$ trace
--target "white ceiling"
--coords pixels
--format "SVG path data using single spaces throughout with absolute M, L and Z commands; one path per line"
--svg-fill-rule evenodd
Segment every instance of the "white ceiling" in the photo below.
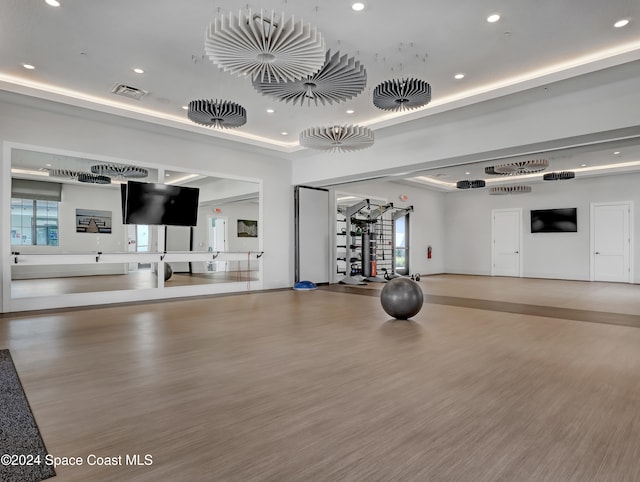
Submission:
M 543 0 L 535 2 L 515 2 L 504 0 L 365 1 L 365 10 L 353 12 L 350 0 L 278 0 L 241 3 L 228 0 L 190 0 L 184 3 L 166 0 L 110 1 L 60 0 L 61 7 L 49 7 L 44 0 L 3 0 L 0 4 L 0 88 L 151 121 L 291 153 L 299 150 L 298 135 L 306 127 L 350 123 L 367 125 L 375 130 L 449 108 L 459 107 L 463 99 L 488 98 L 519 90 L 640 58 L 640 3 L 636 0 Z M 250 80 L 223 72 L 204 55 L 204 32 L 212 20 L 243 8 L 274 10 L 311 23 L 323 34 L 327 47 L 356 58 L 367 68 L 368 80 L 366 90 L 353 100 L 331 106 L 299 106 L 270 99 L 255 91 Z M 433 100 L 427 108 L 399 115 L 385 113 L 371 104 L 372 91 L 381 81 L 413 76 L 430 82 Z M 215 130 L 190 123 L 182 106 L 195 99 L 223 99 L 239 103 L 247 109 L 248 124 L 236 130 Z M 115 82 L 149 91 L 142 100 L 133 100 L 109 93 Z M 624 18 L 631 20 L 625 28 L 614 28 L 613 23 Z M 495 12 L 502 16 L 497 23 L 488 23 L 485 18 Z M 451 171 L 443 174 L 457 180 L 460 173 Z M 465 73 L 464 80 L 454 80 L 456 73 Z M 135 67 L 145 69 L 143 75 L 132 72 Z M 25 70 L 24 63 L 35 65 L 35 70 Z

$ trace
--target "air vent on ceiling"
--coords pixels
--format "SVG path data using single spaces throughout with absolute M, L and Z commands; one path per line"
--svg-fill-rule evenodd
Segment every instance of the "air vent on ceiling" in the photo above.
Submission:
M 112 88 L 111 92 L 117 95 L 137 100 L 139 100 L 143 97 L 149 93 L 143 90 L 123 84 L 116 83 Z

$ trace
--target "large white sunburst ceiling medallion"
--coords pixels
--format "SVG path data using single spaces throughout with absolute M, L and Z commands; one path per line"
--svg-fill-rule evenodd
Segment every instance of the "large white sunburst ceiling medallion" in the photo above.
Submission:
M 254 88 L 259 92 L 279 100 L 301 105 L 321 105 L 343 102 L 353 98 L 361 93 L 365 88 L 367 80 L 366 70 L 362 64 L 354 58 L 343 55 L 338 51 L 333 54 L 328 50 L 326 54 L 326 62 L 320 71 L 315 74 L 299 80 L 285 82 L 256 80 L 252 81 Z
M 222 15 L 209 24 L 205 37 L 205 53 L 214 63 L 224 70 L 233 74 L 249 76 L 253 79 L 286 81 L 297 80 L 310 76 L 319 71 L 325 63 L 326 48 L 323 36 L 312 26 L 292 17 L 286 18 L 284 13 L 280 14 L 263 11 L 259 13 L 248 10 L 236 14 Z

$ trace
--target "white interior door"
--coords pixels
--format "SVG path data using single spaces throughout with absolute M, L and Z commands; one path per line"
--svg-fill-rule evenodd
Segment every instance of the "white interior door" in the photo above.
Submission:
M 507 276 L 518 277 L 522 276 L 521 262 L 522 240 L 522 208 L 514 209 L 492 210 L 492 275 L 497 276 Z
M 224 217 L 210 217 L 208 220 L 208 251 L 213 252 L 222 252 L 227 251 L 227 245 L 226 241 L 227 235 L 227 219 Z M 207 271 L 226 271 L 227 267 L 227 261 L 212 261 L 207 263 Z
M 627 202 L 621 203 L 605 203 L 599 204 L 595 203 L 591 205 L 592 233 L 591 231 L 592 247 L 591 254 L 592 260 L 592 281 L 631 282 L 631 266 L 630 262 L 631 252 L 631 204 Z
M 295 186 L 295 282 L 306 280 L 316 283 L 328 283 L 330 278 L 330 267 L 334 265 L 330 259 L 333 236 L 329 236 L 331 221 L 329 206 L 329 191 L 325 189 Z

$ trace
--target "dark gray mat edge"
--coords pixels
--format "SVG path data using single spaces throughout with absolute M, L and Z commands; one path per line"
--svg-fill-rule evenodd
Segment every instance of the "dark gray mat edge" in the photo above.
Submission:
M 47 451 L 10 352 L 8 349 L 0 349 L 0 480 L 4 482 L 36 482 L 48 479 L 56 475 L 54 468 L 46 462 Z

